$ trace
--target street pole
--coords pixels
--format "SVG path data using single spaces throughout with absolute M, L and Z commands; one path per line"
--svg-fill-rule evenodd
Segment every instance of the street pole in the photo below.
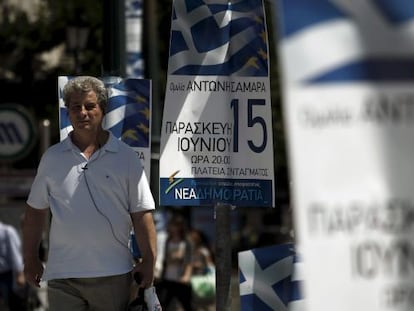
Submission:
M 103 61 L 102 76 L 117 76 L 124 77 L 126 73 L 126 61 L 125 26 L 125 5 L 124 1 L 114 0 L 103 0 L 104 7 L 103 40 Z
M 216 261 L 216 311 L 230 311 L 231 305 L 231 274 L 232 269 L 231 258 L 232 254 L 231 223 L 231 207 L 229 204 L 219 203 L 215 205 L 216 233 L 216 255 L 215 253 Z
M 161 87 L 159 52 L 159 43 L 158 45 L 159 36 L 157 32 L 158 23 L 157 18 L 157 1 L 149 0 L 151 1 L 143 0 L 144 8 L 144 38 L 145 60 L 146 72 L 152 81 L 152 105 L 151 128 L 151 188 L 158 207 L 159 203 L 159 168 L 160 146 L 160 136 L 162 112 L 163 108 L 160 95 L 163 91 Z

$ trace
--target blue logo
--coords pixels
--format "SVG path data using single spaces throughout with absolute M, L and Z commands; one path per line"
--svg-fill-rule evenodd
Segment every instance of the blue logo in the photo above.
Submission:
M 32 148 L 36 141 L 35 137 L 36 129 L 34 122 L 30 114 L 23 106 L 17 105 L 0 105 L 0 160 L 17 160 L 25 156 Z

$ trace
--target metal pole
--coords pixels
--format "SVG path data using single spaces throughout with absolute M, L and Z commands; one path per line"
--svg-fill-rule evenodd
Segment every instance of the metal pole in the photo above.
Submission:
M 152 128 L 153 136 L 155 136 L 159 139 L 160 128 L 161 124 L 162 106 L 160 102 L 161 87 L 159 53 L 159 43 L 158 45 L 159 36 L 157 32 L 158 23 L 156 14 L 157 8 L 157 1 L 148 1 L 144 0 L 144 35 L 146 51 L 145 50 L 147 72 L 153 83 L 153 105 Z
M 44 119 L 40 121 L 39 126 L 40 140 L 39 159 L 51 145 L 50 124 L 50 120 L 48 119 Z M 49 220 L 46 225 L 43 232 L 43 241 L 45 250 L 47 251 L 49 247 L 49 237 L 51 221 L 51 215 L 49 210 L 48 214 L 48 218 Z
M 160 138 L 161 120 L 163 105 L 161 102 L 161 95 L 163 91 L 161 87 L 159 53 L 159 43 L 158 45 L 159 36 L 157 32 L 158 23 L 157 16 L 157 1 L 149 0 L 143 0 L 144 6 L 144 32 L 143 36 L 144 42 L 143 48 L 145 49 L 145 70 L 147 74 L 152 81 L 152 105 L 151 128 L 151 188 L 158 207 L 159 203 L 159 168 L 160 146 Z
M 126 49 L 125 38 L 125 6 L 124 1 L 112 0 L 104 0 L 104 15 L 103 38 L 103 43 L 104 47 L 103 52 L 103 69 L 102 76 L 119 76 L 124 77 L 126 73 L 126 60 L 125 53 Z
M 227 204 L 222 204 L 220 203 L 215 205 L 216 231 L 216 255 L 215 253 L 216 261 L 216 311 L 230 311 L 231 305 L 231 273 L 232 269 L 231 258 L 232 254 L 231 225 L 231 206 Z

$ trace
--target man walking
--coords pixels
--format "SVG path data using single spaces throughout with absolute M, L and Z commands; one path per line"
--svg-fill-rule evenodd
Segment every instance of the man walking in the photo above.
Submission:
M 152 215 L 155 205 L 145 174 L 139 159 L 134 150 L 102 128 L 102 124 L 107 104 L 107 90 L 99 79 L 87 76 L 74 78 L 68 82 L 64 89 L 64 99 L 73 129 L 65 140 L 50 147 L 42 157 L 27 202 L 23 230 L 25 273 L 27 281 L 37 287 L 41 280 L 47 280 L 50 310 L 68 311 L 87 310 L 112 311 L 126 310 L 129 301 L 132 273 L 140 273 L 141 287 L 148 288 L 153 284 L 156 253 L 156 233 Z M 38 255 L 38 250 L 49 209 L 52 215 L 49 237 L 49 251 L 45 271 Z M 131 226 L 134 228 L 135 236 L 144 261 L 134 267 L 128 243 Z

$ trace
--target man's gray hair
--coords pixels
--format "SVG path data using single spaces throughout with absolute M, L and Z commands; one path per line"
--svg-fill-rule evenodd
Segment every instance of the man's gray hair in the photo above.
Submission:
M 83 93 L 87 93 L 90 91 L 94 91 L 97 96 L 98 102 L 103 112 L 106 112 L 107 103 L 108 99 L 108 95 L 107 90 L 103 82 L 97 78 L 90 76 L 78 76 L 68 81 L 63 90 L 63 99 L 66 107 L 68 107 L 70 103 L 70 100 L 73 94 Z

